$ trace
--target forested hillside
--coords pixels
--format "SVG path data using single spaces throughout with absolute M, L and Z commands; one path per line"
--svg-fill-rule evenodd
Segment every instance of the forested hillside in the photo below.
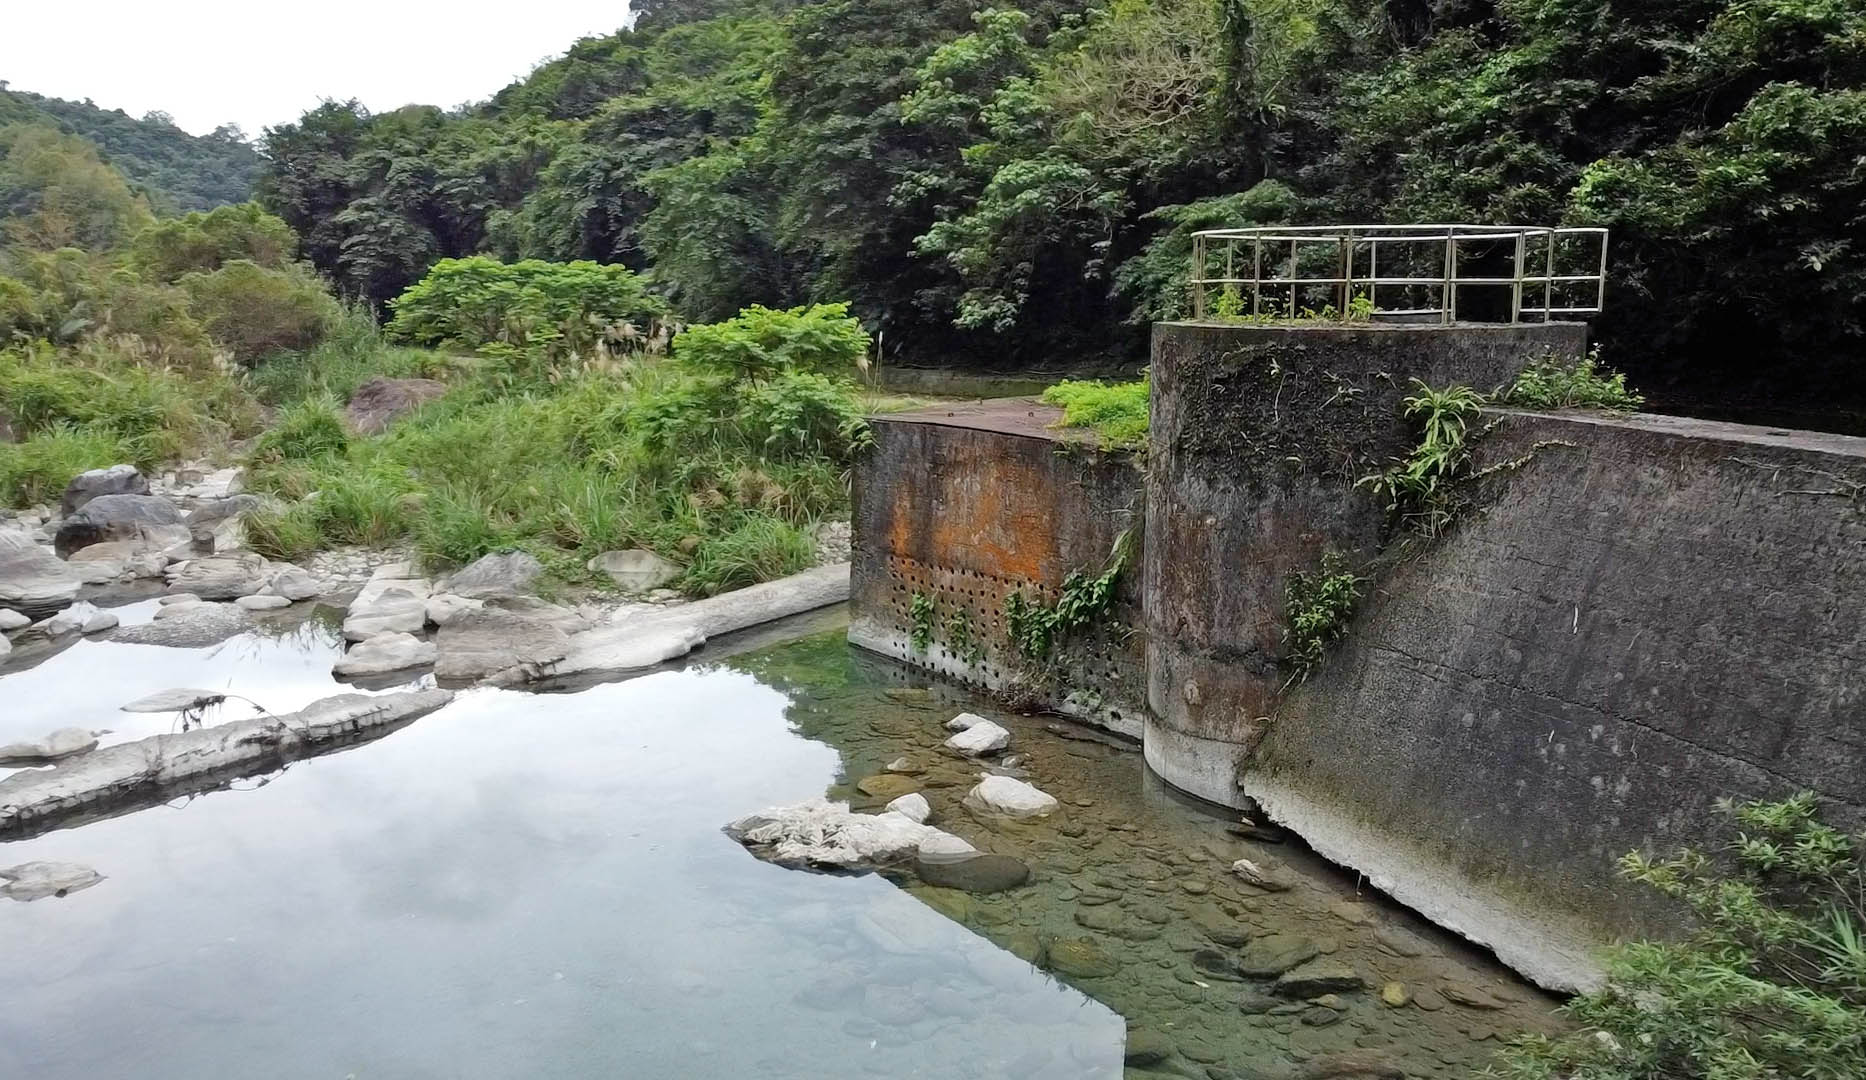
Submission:
M 157 113 L 139 120 L 119 110 L 105 110 L 86 102 L 74 102 L 8 89 L 0 82 L 0 126 L 20 122 L 45 124 L 88 141 L 139 190 L 158 212 L 173 213 L 206 209 L 250 200 L 262 163 L 258 154 L 237 129 L 226 125 L 207 136 L 191 136 Z
M 416 107 L 381 115 L 334 103 L 268 133 L 263 199 L 303 235 L 305 254 L 343 289 L 386 302 L 440 258 L 473 254 L 619 262 L 646 273 L 685 318 L 718 319 L 745 304 L 849 299 L 891 361 L 1055 368 L 1088 360 L 1140 361 L 1147 321 L 1179 313 L 1186 232 L 1198 227 L 1259 221 L 1462 221 L 1601 223 L 1615 230 L 1608 314 L 1598 324 L 1610 358 L 1665 405 L 1749 411 L 1862 410 L 1866 253 L 1866 7 L 1853 0 L 1503 0 L 1429 4 L 1426 0 L 1040 0 L 979 11 L 976 0 L 665 0 L 647 7 L 635 30 L 583 41 L 488 102 L 460 113 Z

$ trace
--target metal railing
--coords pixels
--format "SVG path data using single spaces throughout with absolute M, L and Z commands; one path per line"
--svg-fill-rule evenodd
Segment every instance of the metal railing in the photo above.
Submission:
M 1256 321 L 1309 318 L 1452 323 L 1460 320 L 1460 292 L 1485 290 L 1475 303 L 1467 300 L 1466 321 L 1514 322 L 1598 314 L 1604 306 L 1607 236 L 1605 227 L 1451 225 L 1272 226 L 1195 232 L 1191 284 L 1195 320 L 1216 316 Z M 1381 290 L 1397 299 L 1398 306 L 1381 306 Z

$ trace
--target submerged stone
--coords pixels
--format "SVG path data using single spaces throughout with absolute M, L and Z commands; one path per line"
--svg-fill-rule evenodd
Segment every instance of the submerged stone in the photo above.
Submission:
M 1296 877 L 1278 862 L 1265 856 L 1239 859 L 1232 864 L 1231 870 L 1247 883 L 1263 890 L 1279 892 L 1289 890 L 1296 882 Z
M 1051 970 L 1064 975 L 1081 978 L 1093 978 L 1111 976 L 1121 969 L 1119 962 L 1109 955 L 1094 940 L 1083 938 L 1068 938 L 1051 942 L 1047 951 L 1048 966 Z
M 992 893 L 1004 891 L 1023 885 L 1029 878 L 1029 867 L 1015 857 L 993 854 L 981 854 L 955 861 L 916 859 L 915 870 L 922 880 L 930 885 L 956 889 L 970 893 Z
M 863 794 L 874 798 L 891 799 L 917 791 L 921 785 L 916 781 L 903 775 L 883 773 L 865 777 L 858 781 L 855 786 Z
M 1176 1049 L 1170 1039 L 1156 1031 L 1130 1028 L 1127 1034 L 1123 1062 L 1128 1066 L 1141 1067 L 1162 1063 L 1174 1055 Z
M 0 893 L 18 901 L 31 901 L 54 896 L 62 897 L 92 886 L 103 880 L 103 876 L 89 867 L 71 863 L 47 861 L 33 861 L 0 870 L 0 879 L 7 883 L 0 887 Z
M 981 720 L 956 733 L 945 741 L 946 747 L 966 756 L 980 756 L 1001 751 L 1010 746 L 1011 732 L 988 720 Z
M 1320 955 L 1320 947 L 1311 939 L 1297 935 L 1277 933 L 1263 936 L 1249 942 L 1240 955 L 1237 967 L 1241 973 L 1251 977 L 1264 978 L 1277 976 Z
M 1327 959 L 1315 959 L 1288 970 L 1277 978 L 1276 991 L 1288 997 L 1307 998 L 1327 993 L 1362 989 L 1362 981 L 1354 970 L 1341 962 Z

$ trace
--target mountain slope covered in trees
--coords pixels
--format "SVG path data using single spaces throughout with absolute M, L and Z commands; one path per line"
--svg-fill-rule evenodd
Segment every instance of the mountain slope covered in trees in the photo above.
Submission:
M 440 258 L 473 254 L 618 262 L 647 273 L 686 318 L 717 318 L 747 304 L 850 299 L 891 360 L 1055 369 L 1089 360 L 1140 362 L 1146 322 L 1182 313 L 1186 236 L 1197 227 L 1283 221 L 1447 221 L 1603 224 L 1614 230 L 1608 313 L 1596 325 L 1611 359 L 1666 404 L 1704 409 L 1848 411 L 1866 417 L 1866 53 L 1866 8 L 1849 0 L 1473 0 L 1032 0 L 983 9 L 973 0 L 666 0 L 647 5 L 635 29 L 582 41 L 484 104 L 457 112 L 415 107 L 375 116 L 355 105 L 328 104 L 268 133 L 263 199 L 305 236 L 305 253 L 344 290 L 385 302 Z
M 66 134 L 80 137 L 97 147 L 103 159 L 120 171 L 158 212 L 179 213 L 244 202 L 251 198 L 263 164 L 259 155 L 235 127 L 225 126 L 206 136 L 192 136 L 158 113 L 137 120 L 120 110 L 105 110 L 86 102 L 73 102 L 10 89 L 0 82 L 0 125 L 22 122 L 49 125 Z

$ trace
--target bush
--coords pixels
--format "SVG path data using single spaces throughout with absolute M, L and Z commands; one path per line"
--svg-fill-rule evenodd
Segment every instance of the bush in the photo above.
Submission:
M 696 372 L 738 379 L 763 380 L 787 371 L 851 376 L 870 345 L 870 337 L 857 320 L 849 316 L 846 302 L 776 310 L 756 305 L 723 322 L 690 326 L 673 340 L 675 356 L 684 367 Z
M 346 402 L 358 386 L 372 377 L 407 378 L 437 378 L 449 373 L 453 365 L 444 354 L 428 350 L 389 346 L 385 341 L 372 313 L 362 304 L 345 305 L 320 342 L 309 350 L 272 353 L 253 367 L 248 378 L 258 397 L 269 404 L 286 405 L 312 397 L 325 396 Z
M 1617 947 L 1610 955 L 1607 985 L 1572 1001 L 1566 1010 L 1588 1029 L 1564 1038 L 1525 1037 L 1506 1053 L 1501 1074 L 1519 1080 L 1668 1080 L 1672 1078 L 1851 1080 L 1866 1075 L 1866 876 L 1858 846 L 1861 840 L 1821 823 L 1815 795 L 1804 792 L 1782 802 L 1719 803 L 1741 828 L 1721 859 L 1693 849 L 1661 862 L 1633 853 L 1621 860 L 1621 872 L 1690 907 L 1699 923 L 1691 935 L 1676 943 L 1643 942 Z
M 246 259 L 230 261 L 214 271 L 190 273 L 180 279 L 180 287 L 188 293 L 193 313 L 216 343 L 228 349 L 237 361 L 249 365 L 273 351 L 310 349 L 341 318 L 341 310 L 316 277 L 295 265 L 282 270 L 268 269 Z
M 1592 407 L 1613 410 L 1637 410 L 1644 402 L 1643 397 L 1627 388 L 1624 374 L 1598 367 L 1598 349 L 1570 364 L 1563 364 L 1552 358 L 1538 361 L 1520 374 L 1504 398 L 1506 404 L 1532 408 Z
M 1114 449 L 1144 449 L 1148 431 L 1150 382 L 1144 377 L 1137 382 L 1110 384 L 1098 381 L 1065 380 L 1048 388 L 1041 397 L 1044 402 L 1062 407 L 1065 412 L 1059 426 L 1094 428 L 1104 447 Z
M 75 475 L 85 471 L 134 460 L 136 454 L 122 437 L 102 426 L 60 422 L 40 431 L 36 436 L 17 444 L 0 443 L 0 504 L 23 507 L 55 502 Z
M 178 219 L 157 222 L 140 230 L 130 243 L 130 264 L 137 274 L 150 281 L 175 283 L 191 272 L 210 273 L 233 261 L 244 260 L 266 269 L 283 270 L 290 266 L 297 248 L 297 237 L 283 220 L 264 211 L 257 203 L 218 207 L 208 212 L 194 212 Z
M 647 292 L 641 279 L 625 267 L 584 261 L 561 263 L 532 260 L 506 264 L 482 255 L 469 258 L 442 260 L 390 305 L 395 314 L 386 329 L 390 339 L 419 345 L 474 349 L 499 344 L 544 361 L 638 352 L 654 348 L 668 311 L 664 302 Z

